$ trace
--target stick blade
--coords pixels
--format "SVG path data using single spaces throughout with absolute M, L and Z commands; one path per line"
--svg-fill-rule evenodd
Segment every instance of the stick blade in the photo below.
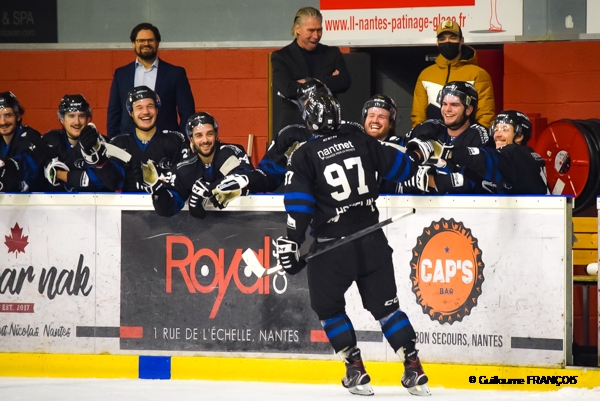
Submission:
M 253 250 L 249 248 L 242 253 L 242 258 L 246 264 L 255 275 L 260 278 L 265 274 L 266 270 L 262 265 L 256 256 Z

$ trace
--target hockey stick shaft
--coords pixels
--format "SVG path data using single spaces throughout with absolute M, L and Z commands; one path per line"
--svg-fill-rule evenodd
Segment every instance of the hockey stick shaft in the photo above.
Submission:
M 373 232 L 398 220 L 404 217 L 415 213 L 415 209 L 411 208 L 410 210 L 404 213 L 398 214 L 371 226 L 356 232 L 348 236 L 342 238 L 312 253 L 305 254 L 300 256 L 300 259 L 308 260 L 316 256 L 329 251 L 335 248 L 339 247 Z
M 309 253 L 301 256 L 301 259 L 306 260 L 352 241 L 377 230 L 401 218 L 415 213 L 415 209 L 411 208 L 408 212 L 395 215 L 383 221 L 359 231 L 349 236 L 343 238 L 313 253 Z M 280 265 L 267 269 L 264 268 L 252 250 L 249 248 L 243 253 L 242 257 L 246 264 L 257 277 L 261 277 L 266 274 L 271 274 L 283 269 Z

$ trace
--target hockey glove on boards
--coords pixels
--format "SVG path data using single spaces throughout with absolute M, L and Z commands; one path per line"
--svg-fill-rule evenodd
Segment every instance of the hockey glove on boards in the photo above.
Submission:
M 234 199 L 239 196 L 244 196 L 248 194 L 248 190 L 246 188 L 249 182 L 248 176 L 235 174 L 233 175 L 227 176 L 211 191 L 215 196 L 213 204 L 220 209 L 224 208 Z
M 201 218 L 201 219 L 206 217 L 206 212 L 204 208 L 204 201 L 212 197 L 212 193 L 209 187 L 209 183 L 204 182 L 199 178 L 194 184 L 192 188 L 192 193 L 188 201 L 189 209 L 191 216 L 197 218 Z
M 105 163 L 106 159 L 106 148 L 101 140 L 94 124 L 90 123 L 85 127 L 83 128 L 80 134 L 79 141 L 83 157 L 87 163 L 99 167 Z
M 279 264 L 283 267 L 284 271 L 292 275 L 299 273 L 306 265 L 306 261 L 300 259 L 299 245 L 286 237 L 278 237 L 276 242 Z
M 164 182 L 159 179 L 158 172 L 154 163 L 150 158 L 146 163 L 142 163 L 141 165 L 143 181 L 143 189 L 150 194 L 154 194 L 163 186 Z
M 58 160 L 58 158 L 53 158 L 46 166 L 44 170 L 45 178 L 54 186 L 60 186 L 60 181 L 57 176 L 57 170 L 70 171 L 69 167 L 64 163 Z

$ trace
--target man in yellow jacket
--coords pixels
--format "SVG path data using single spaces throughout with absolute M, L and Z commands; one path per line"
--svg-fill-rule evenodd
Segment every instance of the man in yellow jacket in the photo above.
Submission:
M 495 115 L 495 107 L 492 81 L 490 76 L 485 70 L 478 66 L 476 52 L 472 47 L 465 45 L 460 26 L 457 22 L 450 20 L 445 20 L 437 28 L 437 43 L 440 54 L 436 59 L 435 64 L 424 69 L 419 76 L 415 87 L 411 117 L 413 127 L 429 119 L 441 119 L 440 106 L 437 102 L 438 93 L 447 82 L 454 81 L 465 81 L 474 85 L 479 95 L 479 104 L 476 116 L 476 122 L 489 128 Z

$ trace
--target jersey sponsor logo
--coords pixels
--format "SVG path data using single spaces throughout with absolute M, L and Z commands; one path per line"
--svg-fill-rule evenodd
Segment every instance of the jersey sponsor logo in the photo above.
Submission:
M 351 151 L 355 150 L 353 143 L 350 141 L 341 143 L 337 143 L 333 145 L 318 151 L 317 152 L 318 157 L 322 160 L 325 160 L 333 156 L 345 153 Z
M 478 240 L 472 234 L 470 229 L 465 227 L 462 222 L 457 222 L 452 219 L 447 220 L 443 218 L 423 230 L 423 234 L 417 238 L 417 244 L 413 249 L 413 257 L 410 263 L 412 290 L 416 297 L 417 302 L 432 321 L 436 321 L 441 324 L 459 322 L 466 316 L 470 314 L 482 292 L 484 264 L 482 260 L 482 251 L 478 246 Z

